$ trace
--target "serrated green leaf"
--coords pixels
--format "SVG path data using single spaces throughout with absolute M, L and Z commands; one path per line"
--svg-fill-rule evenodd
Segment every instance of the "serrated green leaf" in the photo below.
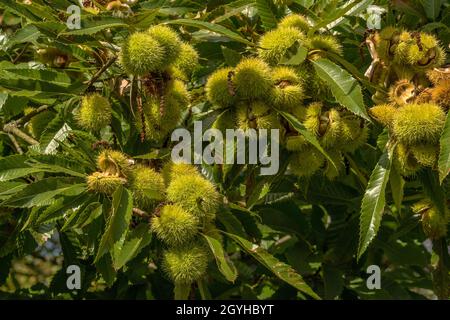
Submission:
M 40 143 L 40 148 L 43 154 L 54 154 L 62 141 L 64 141 L 68 136 L 72 129 L 67 123 L 65 123 L 61 117 L 55 117 L 49 124 L 41 136 Z M 55 132 L 54 130 L 58 130 Z
M 26 6 L 28 10 L 34 14 L 36 16 L 40 18 L 40 20 L 53 21 L 58 20 L 56 13 L 52 6 L 45 4 L 37 3 L 39 2 L 35 1 L 31 4 Z
M 104 279 L 108 287 L 111 287 L 114 283 L 116 279 L 117 274 L 113 266 L 111 257 L 108 255 L 103 255 L 95 264 L 98 272 L 102 275 L 103 281 Z
M 8 49 L 9 48 L 17 44 L 36 41 L 39 36 L 40 36 L 40 32 L 35 26 L 30 24 L 17 31 L 9 40 L 6 45 Z
M 279 278 L 292 286 L 298 290 L 302 292 L 307 294 L 315 299 L 321 299 L 310 287 L 303 279 L 301 275 L 296 272 L 292 267 L 280 261 L 258 245 L 252 243 L 245 239 L 233 234 L 224 233 L 242 247 L 246 251 L 262 264 L 270 270 Z
M 438 163 L 439 171 L 439 180 L 441 184 L 450 172 L 450 113 L 448 113 L 446 119 L 444 129 L 440 139 L 440 151 Z
M 424 192 L 438 210 L 443 217 L 446 213 L 446 207 L 447 198 L 444 189 L 440 186 L 438 177 L 437 172 L 429 168 L 427 168 L 422 170 L 417 174 L 420 181 L 422 185 Z
M 244 10 L 250 6 L 255 4 L 255 0 L 238 0 L 233 2 L 232 2 L 225 5 L 223 7 L 226 11 L 226 13 L 218 17 L 213 20 L 214 23 L 218 23 L 228 19 L 233 16 L 240 14 Z
M 263 28 L 267 31 L 268 30 L 275 28 L 277 25 L 277 20 L 271 8 L 271 1 L 267 0 L 256 0 L 256 7 L 258 10 L 258 15 L 260 16 L 262 23 Z
M 231 233 L 236 234 L 242 237 L 246 237 L 246 233 L 242 224 L 228 208 L 221 208 L 216 214 L 217 219 L 224 225 L 225 229 L 226 230 Z
M 40 172 L 41 169 L 32 167 L 28 164 L 26 162 L 28 158 L 24 155 L 14 155 L 1 159 L 0 160 L 0 181 L 6 181 L 26 176 L 33 173 Z
M 27 184 L 23 182 L 18 182 L 14 181 L 14 182 L 7 181 L 5 182 L 0 183 L 0 200 L 5 200 L 7 199 L 14 194 L 15 194 L 27 186 Z
M 359 259 L 366 250 L 375 237 L 380 226 L 385 204 L 385 196 L 386 188 L 389 178 L 391 168 L 393 147 L 389 146 L 380 158 L 371 175 L 362 201 L 360 221 L 360 237 L 357 258 Z
M 330 28 L 330 29 L 334 27 L 339 24 L 342 19 L 345 15 L 357 14 L 363 10 L 373 2 L 373 0 L 351 0 L 346 3 L 346 6 L 330 12 L 325 17 L 321 19 L 321 21 L 313 26 L 308 32 L 308 36 L 312 36 L 315 32 L 324 27 Z
M 1 78 L 15 80 L 19 79 L 41 81 L 50 83 L 58 86 L 67 87 L 71 85 L 71 80 L 69 76 L 65 73 L 52 70 L 23 69 L 17 68 L 10 68 L 2 70 Z
M 33 168 L 39 169 L 43 172 L 62 173 L 78 177 L 85 178 L 86 176 L 86 169 L 81 165 L 77 162 L 60 155 L 33 155 L 32 159 L 27 160 L 26 164 L 30 165 Z
M 397 1 L 393 4 L 395 5 L 395 9 L 399 11 L 407 14 L 418 19 L 422 19 L 426 20 L 426 15 L 423 7 L 421 7 L 418 1 Z
M 69 160 L 53 156 L 45 156 L 35 155 L 33 160 L 24 155 L 14 155 L 1 159 L 0 160 L 0 182 L 14 179 L 24 177 L 31 174 L 40 172 L 63 173 L 83 178 L 86 176 L 83 170 L 83 168 Z
M 422 27 L 421 26 L 421 31 L 428 33 L 432 33 L 437 31 L 434 30 L 439 29 L 446 29 L 444 30 L 449 31 L 450 29 L 450 27 L 440 22 L 433 22 L 427 24 Z
M 377 139 L 376 144 L 378 148 L 378 149 L 383 150 L 387 143 L 389 139 L 389 132 L 387 128 L 384 128 L 382 132 L 378 135 Z
M 71 212 L 78 213 L 78 209 L 90 202 L 93 198 L 91 194 L 83 193 L 79 195 L 74 197 L 61 197 L 56 200 L 53 204 L 49 206 L 42 212 L 32 219 L 27 220 L 25 227 L 38 225 L 47 224 L 57 221 L 65 217 L 66 214 Z
M 292 115 L 286 112 L 282 111 L 278 111 L 292 126 L 297 131 L 311 144 L 324 155 L 329 162 L 336 168 L 338 168 L 337 167 L 333 160 L 328 154 L 322 147 L 316 137 L 309 131 L 308 131 L 302 123 Z
M 150 243 L 151 239 L 151 233 L 147 224 L 143 223 L 139 225 L 129 233 L 122 247 L 114 250 L 113 259 L 113 263 L 115 270 L 121 269 L 128 262 L 138 255 L 140 251 Z
M 434 21 L 439 16 L 441 7 L 444 3 L 444 1 L 442 0 L 419 0 L 422 5 L 424 9 L 425 13 L 427 17 L 428 18 Z
M 130 23 L 133 27 L 138 28 L 147 28 L 152 25 L 158 13 L 158 10 L 142 10 L 142 11 L 132 17 L 131 23 Z
M 230 209 L 242 212 L 243 213 L 254 218 L 259 221 L 261 221 L 261 217 L 255 212 L 251 211 L 251 210 L 231 202 L 228 205 Z M 248 205 L 247 203 L 247 207 L 249 207 Z
M 429 257 L 427 255 L 426 250 L 423 245 L 414 241 L 407 242 L 399 241 L 384 241 L 381 239 L 375 239 L 373 245 L 378 248 L 382 249 L 387 258 L 393 262 L 403 266 L 414 265 L 422 267 L 427 267 Z
M 209 236 L 205 234 L 201 234 L 206 240 L 215 258 L 218 269 L 227 280 L 234 283 L 237 277 L 237 271 L 234 265 L 228 257 L 225 252 L 220 241 L 213 237 Z
M 32 21 L 39 21 L 41 18 L 33 13 L 29 10 L 30 6 L 11 0 L 2 0 L 0 3 L 0 7 L 6 8 L 10 10 L 16 14 L 20 16 L 28 19 Z
M 234 67 L 238 64 L 241 59 L 241 54 L 234 50 L 226 47 L 225 46 L 221 46 L 222 52 L 224 59 L 227 64 L 228 65 Z
M 62 32 L 66 27 L 66 25 L 59 22 L 53 21 L 36 21 L 38 22 L 33 22 L 32 25 L 36 27 L 43 35 L 46 35 L 50 37 L 57 37 L 58 33 Z
M 46 206 L 52 204 L 54 201 L 55 196 L 59 195 L 72 196 L 78 195 L 86 190 L 86 183 L 75 183 L 80 181 L 72 178 L 53 177 L 41 180 L 31 184 L 24 188 L 14 196 L 3 202 L 2 205 L 10 207 L 27 208 L 38 206 Z
M 2 92 L 0 94 L 0 110 L 1 112 L 9 96 L 8 93 Z
M 114 193 L 112 199 L 112 207 L 105 231 L 101 239 L 98 251 L 95 260 L 98 261 L 106 252 L 111 251 L 116 243 L 123 240 L 127 233 L 132 214 L 132 207 L 133 205 L 131 192 L 122 186 L 120 186 Z
M 76 206 L 78 207 L 73 207 L 68 210 L 64 210 L 66 211 L 66 215 L 68 215 L 61 229 L 64 232 L 73 228 L 76 228 L 80 217 L 87 211 L 90 212 L 89 208 L 94 204 L 89 201 L 93 199 L 93 195 L 88 195 L 91 197 L 87 197 L 85 201 L 80 201 L 80 205 Z
M 178 19 L 176 20 L 168 21 L 167 24 L 176 24 L 194 27 L 207 30 L 213 32 L 223 35 L 227 37 L 232 40 L 246 44 L 252 46 L 256 46 L 252 42 L 248 41 L 238 34 L 220 25 L 207 22 L 189 19 Z
M 29 98 L 10 94 L 3 94 L 6 95 L 6 96 L 2 102 L 0 104 L 0 111 L 5 115 L 5 119 L 9 119 L 18 115 L 23 112 L 23 111 L 27 106 L 29 102 Z
M 329 60 L 323 58 L 312 62 L 316 72 L 319 77 L 328 84 L 334 96 L 339 103 L 355 114 L 371 122 L 364 104 L 361 88 L 355 79 L 346 71 Z
M 65 44 L 60 42 L 56 42 L 52 43 L 52 47 L 54 47 L 59 50 L 78 59 L 83 60 L 89 60 L 91 57 L 88 50 L 80 48 L 78 45 L 69 44 Z
M 57 93 L 58 94 L 70 95 L 73 90 L 76 89 L 71 86 L 72 85 L 70 77 L 65 73 L 47 69 L 30 69 L 27 64 L 17 64 L 19 65 L 7 66 L 5 67 L 0 74 L 0 86 L 10 89 L 14 89 L 25 90 L 26 92 L 31 91 L 35 94 L 37 93 L 42 93 L 47 97 Z M 18 92 L 14 94 L 21 94 Z
M 63 32 L 59 35 L 91 35 L 103 30 L 108 29 L 128 26 L 123 20 L 119 18 L 107 17 L 95 17 L 87 19 L 81 19 L 81 28 Z
M 75 224 L 76 227 L 82 228 L 88 225 L 103 213 L 102 212 L 103 208 L 101 203 L 97 202 L 94 202 L 89 204 L 79 215 Z
M 297 40 L 293 45 L 292 47 L 287 50 L 287 54 L 281 59 L 280 64 L 285 65 L 299 65 L 305 61 L 308 52 L 307 49 L 303 46 Z

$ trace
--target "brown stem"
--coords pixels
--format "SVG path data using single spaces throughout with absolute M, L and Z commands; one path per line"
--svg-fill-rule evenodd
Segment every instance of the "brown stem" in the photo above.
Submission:
M 14 59 L 12 62 L 14 64 L 16 64 L 25 52 L 27 49 L 29 45 L 29 43 L 27 43 L 19 53 Z
M 132 212 L 135 214 L 141 217 L 145 218 L 149 218 L 151 215 L 148 213 L 138 208 L 134 208 L 133 207 Z
M 373 42 L 372 38 L 366 38 L 365 42 L 368 48 L 369 53 L 372 59 L 372 61 L 369 67 L 366 71 L 364 75 L 371 81 L 373 80 L 373 76 L 375 72 L 376 68 L 380 63 L 380 60 L 377 53 L 374 41 Z
M 21 138 L 31 145 L 35 145 L 39 144 L 39 142 L 33 138 L 22 131 L 18 128 L 17 127 L 15 123 L 11 123 L 4 125 L 3 130 L 4 132 L 13 134 L 18 137 Z
M 16 139 L 11 133 L 7 133 L 15 148 L 19 154 L 23 154 L 23 151 Z
M 37 115 L 49 109 L 51 106 L 44 105 L 30 112 L 30 113 L 15 121 L 11 121 L 11 122 L 4 125 L 3 130 L 6 134 L 7 133 L 18 153 L 22 154 L 23 151 L 14 136 L 20 137 L 28 143 L 32 145 L 40 144 L 39 142 L 19 129 L 19 127 L 26 123 L 32 118 Z
M 145 116 L 143 108 L 142 98 L 141 96 L 137 96 L 137 101 L 138 111 L 140 118 L 141 123 L 141 127 L 140 140 L 142 144 L 145 141 L 146 137 L 146 130 L 145 126 L 146 126 L 145 120 Z
M 44 105 L 34 110 L 32 110 L 32 111 L 16 121 L 15 120 L 15 125 L 18 127 L 28 122 L 30 119 L 39 114 L 50 109 L 50 106 L 46 105 Z
M 108 68 L 116 61 L 117 57 L 118 56 L 113 56 L 98 70 L 90 80 L 85 82 L 85 83 L 87 86 L 86 90 L 94 84 L 97 80 L 106 70 Z
M 233 82 L 233 77 L 235 76 L 235 72 L 233 71 L 229 71 L 227 77 L 227 81 L 228 91 L 231 96 L 235 96 L 236 94 L 236 89 Z
M 164 77 L 162 77 L 162 79 L 159 84 L 159 88 L 160 104 L 160 113 L 161 119 L 164 115 L 165 109 L 165 84 Z

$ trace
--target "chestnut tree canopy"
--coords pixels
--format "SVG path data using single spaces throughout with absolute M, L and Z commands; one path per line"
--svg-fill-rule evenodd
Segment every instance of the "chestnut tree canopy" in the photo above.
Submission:
M 91 299 L 450 299 L 448 224 L 450 220 L 450 5 L 447 1 L 317 0 L 1 0 L 0 13 L 0 298 Z

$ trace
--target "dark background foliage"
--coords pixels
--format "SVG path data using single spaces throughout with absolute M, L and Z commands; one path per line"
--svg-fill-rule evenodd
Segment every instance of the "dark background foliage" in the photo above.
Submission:
M 183 123 L 188 128 L 199 119 L 210 125 L 217 115 L 205 98 L 203 87 L 208 76 L 220 66 L 235 66 L 242 57 L 254 54 L 259 36 L 274 26 L 288 12 L 303 14 L 342 40 L 344 55 L 331 60 L 356 80 L 361 87 L 366 108 L 372 106 L 371 97 L 375 89 L 363 76 L 372 59 L 364 45 L 368 5 L 376 5 L 384 9 L 381 26 L 393 25 L 437 34 L 443 47 L 448 51 L 450 40 L 450 5 L 445 1 L 369 1 L 295 0 L 287 7 L 278 7 L 268 0 L 209 0 L 139 1 L 129 6 L 131 11 L 108 11 L 97 1 L 99 12 L 82 10 L 82 29 L 70 30 L 66 28 L 67 8 L 76 0 L 2 0 L 0 7 L 0 133 L 0 298 L 173 299 L 173 285 L 159 268 L 160 246 L 147 231 L 145 222 L 134 216 L 135 227 L 127 239 L 134 250 L 125 258 L 113 262 L 108 254 L 94 263 L 93 251 L 105 230 L 104 215 L 111 205 L 111 200 L 82 191 L 85 175 L 95 170 L 95 160 L 91 145 L 102 139 L 136 159 L 150 161 L 167 157 L 170 144 L 156 145 L 140 141 L 128 94 L 120 94 L 126 76 L 114 59 L 125 38 L 131 33 L 159 23 L 167 23 L 177 29 L 184 40 L 193 44 L 200 54 L 200 65 L 189 83 L 193 104 Z M 253 167 L 235 168 L 226 177 L 218 166 L 202 165 L 200 169 L 231 202 L 218 213 L 217 226 L 231 236 L 225 237 L 224 248 L 238 275 L 234 282 L 228 281 L 212 260 L 206 279 L 194 285 L 190 298 L 239 299 L 304 299 L 312 296 L 302 287 L 305 282 L 322 299 L 417 299 L 448 298 L 442 294 L 448 286 L 448 247 L 445 239 L 433 243 L 423 234 L 419 216 L 411 212 L 410 205 L 428 194 L 444 205 L 449 199 L 449 178 L 441 186 L 434 171 L 425 171 L 415 179 L 392 178 L 386 189 L 386 204 L 378 233 L 364 254 L 357 260 L 360 232 L 361 202 L 372 172 L 383 153 L 388 134 L 372 122 L 370 139 L 366 145 L 348 158 L 348 167 L 345 175 L 331 182 L 319 174 L 307 180 L 281 174 L 273 177 L 255 176 Z M 102 92 L 113 104 L 113 117 L 111 126 L 94 135 L 81 130 L 74 119 L 73 111 L 79 104 L 82 95 L 93 90 Z M 26 130 L 27 116 L 23 113 L 28 107 L 49 109 L 47 122 L 39 136 L 30 139 L 10 130 L 11 123 L 19 130 Z M 65 267 L 72 264 L 81 266 L 83 283 L 81 291 L 67 291 Z M 379 265 L 382 272 L 381 290 L 369 290 L 366 285 L 368 265 Z M 60 54 L 59 60 L 43 63 L 38 50 L 56 48 Z M 252 250 L 252 243 L 260 247 L 262 252 Z M 12 201 L 13 205 L 3 206 L 2 201 Z M 281 168 L 288 162 L 282 157 Z

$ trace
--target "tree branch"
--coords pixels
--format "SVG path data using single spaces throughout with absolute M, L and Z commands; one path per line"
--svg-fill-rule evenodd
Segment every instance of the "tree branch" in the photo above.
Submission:
M 7 134 L 16 150 L 19 154 L 23 154 L 23 151 L 16 139 L 11 133 L 7 133 Z
M 16 64 L 23 55 L 28 48 L 29 47 L 29 43 L 28 44 L 27 42 L 23 48 L 14 59 L 12 62 L 14 64 Z
M 13 134 L 18 137 L 22 139 L 31 145 L 35 145 L 39 144 L 39 142 L 19 129 L 14 121 L 13 123 L 9 123 L 5 125 L 4 124 L 3 130 L 4 132 Z
M 85 82 L 85 83 L 87 86 L 86 90 L 96 82 L 97 80 L 106 70 L 108 68 L 116 61 L 117 57 L 118 56 L 113 56 L 98 70 L 90 80 Z
M 36 109 L 34 109 L 29 113 L 14 122 L 17 127 L 19 127 L 27 122 L 32 118 L 37 115 L 51 108 L 49 107 L 51 106 L 45 105 L 42 106 Z
M 150 214 L 138 208 L 134 208 L 133 207 L 132 212 L 135 214 L 141 217 L 146 218 L 150 218 L 151 216 Z

